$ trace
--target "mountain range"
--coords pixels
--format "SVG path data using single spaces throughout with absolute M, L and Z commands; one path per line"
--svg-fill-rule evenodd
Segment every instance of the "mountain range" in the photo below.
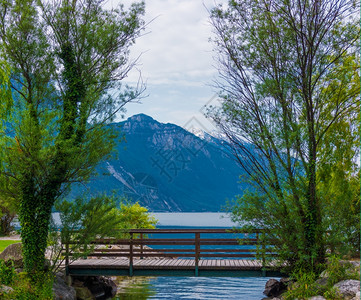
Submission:
M 246 183 L 239 183 L 239 176 L 243 173 L 238 165 L 227 152 L 222 140 L 207 134 L 201 134 L 201 138 L 177 125 L 168 123 L 163 124 L 144 114 L 137 114 L 122 122 L 110 124 L 120 136 L 124 135 L 125 139 L 120 139 L 116 146 L 116 154 L 112 159 L 102 162 L 97 168 L 99 175 L 93 178 L 85 185 L 77 185 L 71 191 L 70 196 L 74 197 L 87 191 L 89 196 L 101 193 L 124 195 L 132 201 L 137 202 L 153 212 L 212 212 L 221 211 L 227 200 L 238 194 L 242 194 L 247 187 Z

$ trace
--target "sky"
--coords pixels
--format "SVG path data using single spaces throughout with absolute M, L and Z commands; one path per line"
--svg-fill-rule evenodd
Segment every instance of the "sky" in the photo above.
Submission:
M 139 70 L 147 87 L 145 93 L 146 97 L 141 100 L 141 104 L 131 103 L 126 106 L 127 111 L 123 117 L 127 118 L 137 113 L 144 113 L 163 123 L 173 123 L 188 129 L 193 127 L 209 131 L 214 129 L 212 122 L 203 116 L 204 106 L 208 103 L 217 104 L 216 89 L 211 86 L 217 75 L 214 58 L 213 46 L 209 39 L 212 35 L 212 30 L 209 20 L 209 13 L 206 9 L 210 9 L 217 3 L 225 3 L 226 0 L 178 0 L 146 0 L 146 11 L 144 19 L 148 24 L 143 35 L 136 40 L 136 44 L 131 49 L 131 58 L 135 59 L 140 55 L 136 69 L 129 73 L 124 82 L 131 85 L 135 85 L 139 77 Z M 108 0 L 107 6 L 116 7 L 120 0 Z M 135 1 L 127 0 L 123 2 L 126 6 Z M 121 121 L 120 116 L 116 121 Z

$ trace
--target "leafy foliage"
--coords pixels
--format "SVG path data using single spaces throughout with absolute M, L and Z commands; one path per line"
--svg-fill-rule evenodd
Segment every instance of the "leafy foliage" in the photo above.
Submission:
M 116 229 L 123 231 L 126 231 L 130 229 L 154 229 L 157 223 L 157 219 L 156 219 L 148 213 L 148 209 L 139 205 L 139 203 L 132 204 L 128 201 L 122 201 L 120 204 L 120 208 L 115 211 L 117 223 Z
M 42 273 L 38 274 L 39 278 L 35 282 L 30 282 L 29 278 L 26 275 L 26 273 L 17 273 L 14 267 L 14 263 L 10 260 L 6 262 L 4 260 L 0 260 L 0 283 L 4 285 L 12 287 L 13 291 L 7 293 L 3 292 L 3 293 L 0 292 L 1 299 L 20 299 L 26 300 L 49 299 L 53 299 L 53 294 L 52 290 L 53 282 L 53 277 L 51 273 Z
M 8 285 L 12 284 L 13 283 L 16 276 L 16 271 L 15 271 L 13 262 L 10 260 L 7 262 L 3 261 L 5 260 L 0 260 L 0 280 L 1 284 Z
M 349 240 L 359 225 L 354 221 L 348 224 L 343 213 L 333 214 L 336 208 L 346 211 L 351 203 L 357 212 L 355 195 L 356 191 L 352 178 L 357 172 L 356 158 L 359 152 L 359 92 L 360 86 L 359 71 L 359 23 L 355 17 L 360 8 L 352 1 L 312 1 L 266 1 L 247 0 L 243 1 L 230 1 L 227 8 L 217 7 L 211 11 L 212 24 L 216 34 L 214 41 L 218 56 L 220 79 L 216 84 L 223 101 L 221 107 L 209 107 L 209 115 L 228 138 L 228 146 L 243 169 L 249 176 L 253 188 L 237 199 L 232 212 L 234 221 L 253 227 L 265 229 L 269 244 L 273 244 L 281 259 L 288 262 L 289 267 L 307 266 L 314 271 L 324 262 L 327 245 L 330 241 L 327 231 L 332 230 L 332 236 L 337 237 L 334 244 L 341 251 L 341 239 L 346 230 Z
M 90 199 L 78 198 L 73 201 L 62 200 L 56 203 L 55 208 L 60 213 L 61 227 L 57 228 L 53 222 L 48 239 L 48 248 L 50 252 L 50 259 L 52 263 L 52 273 L 56 272 L 66 257 L 70 255 L 72 260 L 85 256 L 94 250 L 94 246 L 90 242 L 96 239 L 107 237 L 124 238 L 128 237 L 126 233 L 130 229 L 155 228 L 157 220 L 148 214 L 146 208 L 140 206 L 138 203 L 132 204 L 130 202 L 106 196 L 98 196 Z M 120 201 L 120 209 L 116 206 Z M 65 248 L 68 243 L 69 248 Z M 64 257 L 64 250 L 66 252 Z
M 15 275 L 10 285 L 14 290 L 14 291 L 6 293 L 0 295 L 2 299 L 8 299 L 31 300 L 36 300 L 40 299 L 49 300 L 53 299 L 53 291 L 52 291 L 54 279 L 52 273 L 38 273 L 36 278 L 34 280 L 30 280 L 29 276 L 27 276 L 27 273 L 16 273 L 14 269 L 10 270 L 11 269 L 7 270 Z
M 299 272 L 293 274 L 293 277 L 296 282 L 288 291 L 283 297 L 287 300 L 296 299 L 306 299 L 310 297 L 318 295 L 319 292 L 317 288 L 314 284 L 317 277 L 314 273 L 305 273 L 301 271 L 297 271 Z
M 93 0 L 85 1 L 41 1 L 27 0 L 23 1 L 3 0 L 0 4 L 0 76 L 1 92 L 5 97 L 1 98 L 0 113 L 4 117 L 1 128 L 0 148 L 7 150 L 0 153 L 0 190 L 2 196 L 12 198 L 19 203 L 19 219 L 21 223 L 25 270 L 31 275 L 42 271 L 51 211 L 56 200 L 66 193 L 71 183 L 87 180 L 94 171 L 94 166 L 111 153 L 116 135 L 106 126 L 123 107 L 128 102 L 137 98 L 143 89 L 142 85 L 136 89 L 126 88 L 120 89 L 120 83 L 135 63 L 128 60 L 129 49 L 144 26 L 141 16 L 144 12 L 144 3 L 133 4 L 127 11 L 121 4 L 117 9 L 103 10 L 102 1 Z
M 52 270 L 54 274 L 68 255 L 71 255 L 74 260 L 89 253 L 94 249 L 90 242 L 95 239 L 111 235 L 119 222 L 115 217 L 114 211 L 116 204 L 113 198 L 105 196 L 98 196 L 88 200 L 84 198 L 78 198 L 73 201 L 62 200 L 56 203 L 55 208 L 60 213 L 61 227 L 57 228 L 53 222 L 48 239 L 48 243 L 50 250 L 50 259 L 52 262 Z M 66 251 L 65 256 L 63 256 L 63 251 Z M 64 247 L 68 244 L 69 248 Z M 75 241 L 77 243 L 70 243 Z
M 323 277 L 326 281 L 326 285 L 321 285 L 317 282 L 318 276 L 314 272 L 310 272 L 304 269 L 299 269 L 292 274 L 292 279 L 295 283 L 291 285 L 287 292 L 281 296 L 285 299 L 303 299 L 318 295 L 323 295 L 326 299 L 339 300 L 343 299 L 333 287 L 337 283 L 341 281 L 350 279 L 359 280 L 359 274 L 357 270 L 350 262 L 342 261 L 336 256 L 329 256 L 325 269 L 322 273 Z

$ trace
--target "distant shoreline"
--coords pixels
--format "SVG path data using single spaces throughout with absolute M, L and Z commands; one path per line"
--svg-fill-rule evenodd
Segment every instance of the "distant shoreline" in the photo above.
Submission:
M 158 224 L 155 226 L 163 226 L 202 227 L 216 227 L 231 228 L 236 226 L 237 224 L 233 223 L 230 218 L 226 213 L 222 212 L 161 212 L 157 213 L 151 212 L 149 213 L 158 220 Z M 60 218 L 58 213 L 52 213 L 56 224 L 60 224 Z
M 169 226 L 180 227 L 211 227 L 232 228 L 239 225 L 232 222 L 229 216 L 224 212 L 150 212 L 151 215 L 158 220 L 157 226 L 164 226 L 171 227 Z M 61 225 L 60 217 L 58 212 L 53 212 L 52 215 L 54 219 L 56 225 Z M 19 222 L 14 222 L 14 227 L 17 229 L 21 228 Z

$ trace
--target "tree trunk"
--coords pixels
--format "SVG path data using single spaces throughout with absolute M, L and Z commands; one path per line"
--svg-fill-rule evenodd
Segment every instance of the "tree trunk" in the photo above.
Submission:
M 322 218 L 317 195 L 316 190 L 316 184 L 317 186 L 316 177 L 316 162 L 317 148 L 314 131 L 313 124 L 309 125 L 309 160 L 307 176 L 308 182 L 308 189 L 306 197 L 307 203 L 307 208 L 305 228 L 306 248 L 306 252 L 308 256 L 308 265 L 313 269 L 317 265 L 325 261 L 325 250 L 323 238 L 322 233 Z
M 37 274 L 44 270 L 44 255 L 47 245 L 48 230 L 50 222 L 51 212 L 50 210 L 46 212 L 42 211 L 35 207 L 33 203 L 26 198 L 25 194 L 21 205 L 20 222 L 22 230 L 21 232 L 24 263 L 24 270 L 30 274 Z
M 44 256 L 47 245 L 48 232 L 51 218 L 51 209 L 54 203 L 55 196 L 52 195 L 50 187 L 48 187 L 47 196 L 35 193 L 35 187 L 33 178 L 28 178 L 26 184 L 23 184 L 22 195 L 20 206 L 19 216 L 21 228 L 22 247 L 24 263 L 24 270 L 30 274 L 40 274 L 44 269 L 45 258 Z

